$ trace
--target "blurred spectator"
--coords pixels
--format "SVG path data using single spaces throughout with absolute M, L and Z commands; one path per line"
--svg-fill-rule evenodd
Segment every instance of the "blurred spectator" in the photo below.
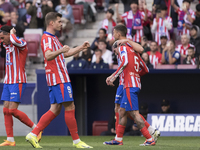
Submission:
M 11 26 L 15 28 L 16 29 L 16 33 L 17 37 L 23 37 L 24 35 L 23 34 L 25 30 L 25 27 L 23 21 L 18 21 L 18 17 L 19 17 L 17 12 L 11 12 Z
M 106 40 L 107 36 L 106 35 L 106 29 L 102 28 L 100 28 L 98 33 L 99 35 L 99 37 L 96 37 L 92 44 L 91 43 L 91 48 L 90 46 L 91 50 L 96 50 L 98 47 L 98 41 L 102 40 Z M 106 42 L 106 49 L 111 50 L 111 45 L 110 47 L 109 43 Z
M 89 47 L 88 49 L 84 49 L 82 52 L 82 54 L 81 58 L 85 59 L 88 63 L 90 66 L 92 58 L 91 50 Z
M 11 13 L 14 9 L 11 3 L 7 2 L 4 1 L 6 0 L 0 0 L 0 9 L 3 9 L 4 13 L 8 13 L 7 12 Z
M 87 61 L 80 57 L 79 58 L 79 53 L 77 53 L 73 56 L 73 60 L 67 63 L 67 69 L 84 69 L 88 68 L 88 64 Z
M 45 27 L 44 18 L 48 12 L 50 12 L 54 10 L 48 6 L 46 0 L 33 0 L 33 3 L 32 4 L 27 11 L 27 14 L 31 15 L 31 20 L 29 26 L 29 28 L 43 28 Z
M 172 29 L 172 18 L 168 16 L 167 15 L 167 7 L 165 5 L 161 5 L 160 7 L 161 8 L 157 10 L 156 14 L 156 18 L 154 18 L 152 28 L 152 33 L 155 33 L 155 40 L 158 44 L 159 46 L 161 43 L 160 38 L 163 34 L 167 36 L 168 40 L 170 39 L 169 31 Z
M 130 5 L 130 1 L 128 0 L 121 0 L 124 6 L 124 13 L 130 11 L 131 10 Z
M 109 64 L 109 68 L 111 69 L 113 64 L 112 59 L 112 52 L 110 50 L 106 49 L 106 41 L 104 40 L 99 40 L 98 43 L 98 49 L 102 50 L 102 57 L 104 62 Z M 92 63 L 95 62 L 96 62 L 96 55 L 93 55 L 92 59 Z
M 58 4 L 59 6 L 60 1 L 59 3 L 59 0 L 52 0 L 54 10 L 53 8 L 54 11 L 55 9 L 55 8 Z
M 152 35 L 150 27 L 150 23 L 151 23 L 153 19 L 153 15 L 152 15 L 151 11 L 150 11 L 147 9 L 146 8 L 147 14 L 147 20 L 145 21 L 143 20 L 142 22 L 144 35 L 146 36 L 148 40 L 152 40 Z M 144 6 L 146 6 L 146 0 L 138 0 L 139 4 L 139 10 L 144 17 L 145 14 Z
M 147 40 L 146 36 L 142 36 L 144 37 L 141 37 L 141 45 L 144 49 L 143 53 L 144 52 L 146 52 L 150 51 L 150 48 L 148 44 L 148 38 Z
M 127 29 L 127 38 L 131 39 L 136 42 L 141 42 L 141 38 L 143 35 L 143 27 L 142 23 L 143 19 L 145 22 L 147 19 L 147 11 L 145 3 L 144 4 L 143 8 L 144 8 L 145 15 L 142 14 L 138 9 L 138 1 L 136 0 L 131 0 L 130 3 L 131 10 L 127 12 L 126 12 L 121 16 L 121 20 L 123 19 L 125 22 Z M 120 16 L 119 17 L 120 19 Z
M 147 104 L 143 102 L 143 104 L 142 102 L 139 106 L 139 111 L 142 116 L 146 119 L 147 119 L 148 109 L 148 105 Z
M 19 3 L 17 8 L 18 12 L 18 17 L 19 15 L 18 20 L 19 22 L 22 18 L 22 15 L 23 17 L 26 13 L 26 7 L 25 9 L 26 5 L 25 7 L 26 3 L 26 0 L 18 0 Z
M 53 9 L 54 7 L 53 2 L 51 0 L 47 0 L 47 5 L 51 8 Z
M 90 68 L 93 69 L 109 69 L 109 67 L 108 63 L 105 62 L 102 57 L 102 50 L 101 49 L 97 49 L 96 51 L 95 49 L 95 54 L 92 56 L 95 56 L 95 61 L 91 63 Z
M 154 68 L 152 64 L 151 64 L 149 60 L 149 56 L 145 51 L 142 55 L 142 58 L 145 63 L 149 69 L 153 69 Z
M 170 40 L 167 44 L 165 48 L 163 50 L 162 54 L 162 58 L 161 62 L 164 64 L 180 64 L 180 54 L 179 52 L 175 50 L 175 42 L 172 40 Z
M 190 37 L 190 43 L 195 46 L 196 51 L 195 52 L 195 56 L 198 57 L 200 56 L 200 34 L 199 27 L 195 25 L 194 24 L 190 30 L 191 39 Z
M 159 46 L 159 50 L 158 51 L 162 54 L 163 49 L 166 47 L 167 41 L 168 40 L 166 35 L 161 35 L 160 38 L 161 44 Z
M 96 20 L 95 16 L 96 10 L 94 6 L 97 5 L 93 2 L 94 3 L 88 3 L 84 0 L 75 0 L 75 4 L 82 5 L 84 6 L 84 8 L 83 12 L 85 17 L 89 15 L 93 22 L 97 21 Z
M 172 113 L 170 109 L 170 104 L 168 100 L 163 99 L 161 103 L 161 113 Z
M 116 135 L 115 125 L 116 119 L 116 117 L 114 113 L 113 113 L 110 119 L 109 118 L 108 126 L 108 130 L 107 131 L 103 131 L 101 134 L 101 136 L 103 136 Z M 125 130 L 124 135 L 129 135 L 129 133 L 132 129 L 132 125 L 134 124 L 134 121 L 130 120 L 132 119 L 127 118 L 127 124 Z
M 187 64 L 196 65 L 198 64 L 198 57 L 195 57 L 195 54 L 194 47 L 189 47 L 187 51 L 188 51 L 188 53 L 186 57 L 183 61 L 183 64 Z
M 8 12 L 6 13 L 4 13 L 0 21 L 0 27 L 4 25 L 6 25 L 11 26 L 11 19 L 10 21 L 11 17 L 10 19 L 10 13 Z
M 28 28 L 31 20 L 31 15 L 30 15 L 26 13 L 23 17 L 22 15 L 22 20 L 24 24 L 25 28 Z M 26 2 L 26 3 L 25 7 L 27 11 L 32 4 L 32 2 Z
M 55 11 L 61 14 L 62 14 L 62 19 L 61 17 L 62 25 L 62 36 L 60 37 L 59 38 L 60 41 L 64 41 L 66 37 L 66 32 L 71 30 L 73 28 L 74 20 L 73 11 L 71 6 L 68 1 L 69 0 L 60 0 L 60 5 L 58 5 L 55 9 Z
M 112 32 L 114 28 L 116 25 L 115 21 L 113 19 L 114 11 L 112 9 L 108 9 L 106 12 L 106 19 L 103 20 L 102 24 L 102 28 L 106 29 L 107 32 L 105 32 L 109 35 L 110 33 L 112 38 Z
M 178 30 L 180 35 L 187 34 L 189 35 L 190 34 L 189 31 L 190 28 L 195 19 L 195 12 L 191 9 L 190 8 L 190 2 L 191 4 L 190 0 L 183 0 L 182 8 L 178 7 L 174 2 L 174 0 L 172 0 L 172 1 L 171 5 L 173 6 L 175 10 L 178 14 L 178 25 L 177 30 Z
M 187 54 L 187 50 L 189 47 L 193 47 L 195 46 L 189 43 L 190 42 L 190 38 L 189 35 L 185 34 L 181 36 L 181 44 L 177 46 L 176 50 L 180 53 L 183 58 L 185 58 Z
M 193 23 L 193 24 L 198 26 L 200 29 L 200 4 L 197 4 L 196 7 L 196 14 L 195 12 L 196 16 L 195 19 Z
M 157 65 L 160 64 L 161 64 L 162 55 L 159 51 L 158 53 L 158 47 L 157 42 L 153 41 L 152 41 L 150 45 L 150 49 L 152 50 L 147 52 L 147 53 L 149 56 L 150 63 L 154 66 L 155 69 Z

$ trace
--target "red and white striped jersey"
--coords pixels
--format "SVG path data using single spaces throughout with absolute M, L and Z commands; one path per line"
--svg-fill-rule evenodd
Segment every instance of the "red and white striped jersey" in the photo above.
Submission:
M 18 8 L 18 9 L 22 9 L 25 8 L 26 0 L 25 0 L 21 3 L 19 3 Z M 19 1 L 20 0 L 18 0 L 18 1 Z
M 188 29 L 184 26 L 183 25 L 181 20 L 184 20 L 184 23 L 187 23 L 193 25 L 188 21 L 187 16 L 187 14 L 183 12 L 183 10 L 179 8 L 177 11 L 178 15 L 178 26 L 181 25 L 179 26 L 183 26 L 182 31 L 179 31 L 179 35 L 184 35 L 185 34 L 190 35 L 190 30 Z M 191 9 L 188 10 L 188 11 L 190 14 L 193 20 L 194 19 L 195 21 L 195 12 Z M 183 14 L 184 14 L 184 16 L 180 16 Z
M 194 49 L 195 49 L 194 45 L 193 45 L 189 43 L 187 46 L 188 47 L 184 47 L 182 44 L 177 46 L 176 49 L 179 53 L 183 55 L 187 55 L 188 51 L 187 53 L 187 49 L 190 47 L 194 47 Z
M 158 19 L 154 18 L 153 23 L 154 24 L 158 23 L 157 24 L 157 26 L 155 34 L 155 40 L 159 46 L 161 43 L 160 38 L 162 35 L 166 35 L 169 41 L 170 39 L 169 30 L 167 28 L 164 24 L 164 20 L 161 18 Z M 170 23 L 171 28 L 172 26 L 172 18 L 168 16 L 167 15 L 166 19 L 168 23 Z
M 138 11 L 140 18 L 142 22 L 141 23 L 140 29 L 136 29 L 136 32 L 134 36 L 132 38 L 129 33 L 129 36 L 127 33 L 127 38 L 134 41 L 135 42 L 141 42 L 141 38 L 143 35 L 143 28 L 142 24 L 143 25 L 142 23 L 144 19 L 145 15 L 145 14 L 139 11 Z M 130 11 L 126 12 L 121 16 L 125 22 L 126 26 L 127 26 L 127 30 L 129 30 L 130 26 L 131 28 L 135 28 L 132 26 L 134 23 L 134 16 L 132 12 L 133 11 Z M 132 20 L 133 23 L 131 23 L 131 27 L 128 22 L 130 22 L 127 20 Z M 139 19 L 138 21 L 140 22 Z
M 59 41 L 57 37 L 48 32 L 44 32 L 44 33 L 41 40 L 41 47 L 43 52 L 45 67 L 46 74 L 46 78 L 48 86 L 53 86 L 62 83 L 71 82 L 69 77 L 65 62 L 64 55 L 63 53 L 58 56 L 54 59 L 50 61 L 47 61 L 45 58 L 45 52 L 48 50 L 52 51 L 56 51 L 63 47 L 63 46 Z
M 144 18 L 142 21 L 142 25 L 145 26 L 150 23 L 151 18 L 152 14 L 152 12 L 147 9 L 147 21 L 144 21 Z M 142 16 L 142 18 L 146 17 L 145 16 L 144 8 L 143 10 L 139 10 Z
M 121 46 L 119 49 L 119 56 L 121 63 L 120 65 L 114 74 L 116 77 L 122 73 L 123 72 L 124 81 L 123 82 L 124 88 L 131 87 L 136 87 L 141 88 L 140 76 L 141 76 L 149 72 L 149 70 L 148 68 L 141 58 L 140 55 L 135 52 L 131 47 L 127 46 Z
M 6 50 L 6 65 L 4 83 L 7 84 L 24 83 L 28 82 L 27 81 L 26 75 L 25 68 L 26 59 L 28 51 L 27 46 L 27 42 L 22 39 L 17 38 L 14 34 L 11 34 L 10 37 L 11 44 L 9 45 L 4 45 L 4 46 Z
M 159 64 L 161 63 L 162 55 L 161 53 L 157 51 L 155 54 L 151 54 L 151 51 L 148 51 L 147 54 L 149 55 L 149 59 L 150 63 L 154 66 L 154 68 Z

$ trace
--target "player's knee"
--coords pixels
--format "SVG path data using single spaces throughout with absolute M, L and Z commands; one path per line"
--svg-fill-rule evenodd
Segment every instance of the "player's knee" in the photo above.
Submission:
M 75 108 L 74 102 L 68 102 L 63 104 L 65 108 L 65 111 L 68 111 L 76 109 Z
M 116 104 L 115 106 L 115 110 L 114 108 L 115 113 L 118 113 L 119 111 L 120 106 L 119 108 Z
M 121 108 L 120 107 L 119 112 L 120 117 L 123 117 L 127 115 L 126 112 L 127 111 L 123 108 Z

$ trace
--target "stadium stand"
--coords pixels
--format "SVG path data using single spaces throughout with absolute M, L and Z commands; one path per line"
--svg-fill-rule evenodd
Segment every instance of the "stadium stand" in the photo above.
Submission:
M 92 134 L 93 136 L 97 136 L 101 134 L 101 132 L 109 130 L 108 129 L 108 121 L 94 121 L 92 127 Z
M 4 58 L 0 57 L 0 79 L 3 79 L 4 77 L 4 73 L 5 59 Z
M 198 67 L 195 65 L 191 65 L 183 64 L 179 64 L 181 65 L 177 65 L 177 69 L 196 69 Z
M 158 65 L 157 64 L 156 69 L 176 69 L 176 65 Z
M 83 5 L 72 5 L 74 20 L 75 20 L 75 24 L 81 24 L 81 21 L 83 17 Z

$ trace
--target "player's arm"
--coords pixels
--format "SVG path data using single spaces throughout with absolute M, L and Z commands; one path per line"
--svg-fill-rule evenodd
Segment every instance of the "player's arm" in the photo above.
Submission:
M 123 46 L 119 48 L 119 54 L 122 61 L 121 65 L 120 65 L 116 71 L 110 76 L 106 79 L 106 81 L 107 85 L 114 86 L 113 82 L 116 80 L 116 79 L 122 72 L 128 63 L 128 58 L 127 54 L 126 47 Z
M 50 61 L 54 59 L 61 54 L 64 53 L 68 52 L 70 48 L 68 47 L 70 46 L 64 45 L 62 48 L 56 51 L 54 51 L 51 49 L 50 48 L 45 50 L 45 57 L 47 61 Z
M 68 57 L 72 56 L 81 51 L 90 47 L 90 45 L 88 41 L 86 41 L 80 46 L 75 47 L 77 48 L 72 48 L 68 50 L 70 51 L 65 52 L 64 55 L 65 58 Z
M 144 50 L 144 48 L 139 44 L 129 39 L 124 39 L 122 40 L 118 40 L 117 44 L 120 45 L 127 43 L 129 43 L 131 45 L 132 49 L 133 49 L 137 52 L 141 54 Z
M 171 0 L 171 4 L 175 11 L 177 12 L 179 8 L 175 3 L 174 0 Z
M 148 73 L 149 73 L 149 69 L 148 68 L 144 62 L 139 55 L 140 64 L 140 68 L 141 68 L 139 72 L 139 75 L 142 76 Z
M 27 45 L 26 41 L 25 41 L 22 39 L 17 38 L 16 35 L 16 31 L 13 27 L 10 31 L 10 40 L 12 44 L 20 48 L 21 48 L 22 51 L 24 46 L 25 47 Z
M 145 3 L 143 3 L 144 13 L 145 13 L 144 20 L 145 21 L 147 21 L 147 16 L 148 18 L 147 11 L 147 7 Z
M 185 9 L 185 13 L 187 14 L 187 18 L 191 24 L 193 23 L 195 19 L 194 14 L 192 16 L 189 11 Z

